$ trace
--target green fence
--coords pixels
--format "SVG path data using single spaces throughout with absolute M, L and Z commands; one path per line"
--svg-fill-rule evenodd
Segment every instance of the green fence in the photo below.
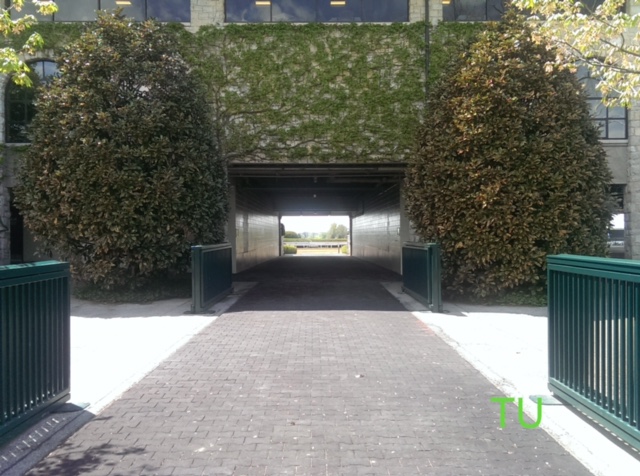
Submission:
M 232 292 L 232 249 L 230 244 L 225 244 L 201 246 L 192 246 L 191 251 L 192 277 L 192 312 L 196 313 L 205 312 L 216 302 Z
M 430 308 L 433 312 L 442 312 L 441 281 L 441 254 L 439 245 L 432 243 L 428 244 L 420 243 L 404 243 L 402 250 L 402 263 L 403 291 Z
M 549 388 L 560 398 L 585 413 L 630 444 L 640 450 L 640 262 L 634 261 L 565 255 L 548 256 L 549 354 Z
M 5 266 L 0 266 L 0 442 L 4 442 L 31 424 L 35 418 L 52 406 L 68 400 L 70 385 L 70 323 L 69 264 L 52 261 L 47 261 L 32 264 Z

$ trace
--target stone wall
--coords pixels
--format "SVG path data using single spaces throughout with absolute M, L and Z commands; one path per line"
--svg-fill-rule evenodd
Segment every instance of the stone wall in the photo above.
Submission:
M 630 108 L 628 130 L 629 135 L 628 148 L 627 177 L 627 183 L 624 200 L 625 206 L 625 253 L 627 258 L 636 259 L 640 259 L 640 104 L 634 104 L 634 107 Z
M 0 153 L 0 265 L 5 265 L 10 263 L 10 199 L 8 185 L 6 178 L 6 161 L 4 153 Z M 3 107 L 0 107 L 0 143 L 4 143 L 4 119 L 5 115 L 4 100 L 7 76 L 0 74 L 0 103 Z
M 0 265 L 5 265 L 10 263 L 10 205 L 9 190 L 4 184 L 4 165 L 0 165 Z M 0 160 L 2 160 L 1 155 Z
M 224 21 L 224 0 L 191 0 L 191 22 L 187 29 L 193 32 L 197 31 L 201 26 L 208 25 L 221 25 Z
M 409 9 L 409 21 L 412 22 L 423 21 L 425 18 L 425 7 L 428 2 L 429 8 L 429 20 L 434 26 L 440 20 L 442 19 L 442 5 L 441 1 L 435 0 L 431 0 L 427 1 L 423 0 L 410 0 Z

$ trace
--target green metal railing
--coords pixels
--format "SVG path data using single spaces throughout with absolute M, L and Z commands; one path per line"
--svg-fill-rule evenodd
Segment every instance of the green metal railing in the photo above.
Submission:
M 230 244 L 226 243 L 218 245 L 192 246 L 191 251 L 192 277 L 192 312 L 196 313 L 205 312 L 215 303 L 233 291 L 232 282 L 232 249 Z
M 640 448 L 640 262 L 635 261 L 565 255 L 548 256 L 549 356 L 549 388 L 560 398 L 588 415 L 631 445 Z
M 70 380 L 70 322 L 69 265 L 55 260 L 22 265 L 0 266 L 0 442 L 4 442 L 24 429 L 38 416 L 52 406 L 62 403 L 69 399 Z
M 432 311 L 439 312 L 443 310 L 441 291 L 441 253 L 439 244 L 431 243 L 427 244 L 421 243 L 409 243 L 403 243 L 402 254 L 403 291 L 431 309 Z

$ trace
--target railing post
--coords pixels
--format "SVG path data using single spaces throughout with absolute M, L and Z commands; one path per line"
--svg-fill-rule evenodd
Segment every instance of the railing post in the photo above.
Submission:
M 205 312 L 215 303 L 233 291 L 232 282 L 232 248 L 229 242 L 217 245 L 202 245 L 192 246 L 192 313 L 198 313 Z
M 431 310 L 435 312 L 442 312 L 441 284 L 441 264 L 440 245 L 435 243 L 423 244 L 425 243 L 414 243 L 408 242 L 403 244 L 402 254 L 403 291 L 426 306 Z
M 442 312 L 443 308 L 441 286 L 442 288 L 441 277 L 441 248 L 439 243 L 435 243 L 430 245 L 431 256 L 430 271 L 432 275 L 431 280 L 432 289 L 431 293 L 432 299 L 432 310 L 438 312 Z
M 191 246 L 191 259 L 192 281 L 192 304 L 191 309 L 192 313 L 202 312 L 201 306 L 202 300 L 202 275 L 203 271 L 202 266 L 202 245 Z

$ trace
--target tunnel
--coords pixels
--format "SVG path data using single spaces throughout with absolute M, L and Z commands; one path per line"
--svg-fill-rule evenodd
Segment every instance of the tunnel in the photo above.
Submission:
M 230 212 L 228 226 L 228 238 L 233 248 L 233 272 L 238 273 L 281 255 L 280 220 L 283 216 L 301 215 L 318 216 L 332 215 L 349 216 L 351 255 L 370 262 L 397 273 L 401 273 L 401 244 L 411 239 L 410 223 L 404 212 L 402 201 L 402 185 L 405 168 L 404 164 L 392 163 L 370 164 L 233 164 L 229 166 L 230 188 Z

